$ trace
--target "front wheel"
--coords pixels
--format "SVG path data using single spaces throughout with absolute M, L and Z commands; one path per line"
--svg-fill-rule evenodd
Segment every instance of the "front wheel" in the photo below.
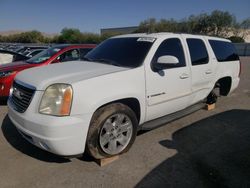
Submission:
M 87 150 L 93 157 L 99 159 L 109 157 L 123 153 L 129 150 L 133 143 L 135 139 L 138 125 L 138 121 L 134 112 L 127 106 L 123 104 L 119 103 L 114 103 L 116 104 L 111 104 L 103 107 L 97 110 L 93 116 L 90 126 L 87 138 L 87 145 L 86 143 Z

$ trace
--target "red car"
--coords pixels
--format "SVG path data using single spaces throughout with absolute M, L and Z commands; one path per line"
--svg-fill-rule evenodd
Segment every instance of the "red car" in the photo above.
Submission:
M 29 59 L 24 61 L 18 61 L 6 64 L 0 65 L 0 99 L 5 101 L 8 97 L 10 93 L 10 89 L 15 76 L 17 73 L 25 69 L 52 64 L 55 63 L 60 63 L 64 62 L 69 61 L 81 60 L 85 55 L 87 53 L 97 45 L 91 44 L 85 44 L 81 45 L 57 45 L 43 51 Z

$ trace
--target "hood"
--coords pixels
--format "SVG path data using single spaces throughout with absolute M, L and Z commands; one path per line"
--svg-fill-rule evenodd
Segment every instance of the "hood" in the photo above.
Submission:
M 25 67 L 29 67 L 33 65 L 27 63 L 24 61 L 17 61 L 15 62 L 14 62 L 3 64 L 0 65 L 0 71 L 4 71 L 15 70 Z
M 99 76 L 124 70 L 128 70 L 128 68 L 120 67 L 99 63 L 84 61 L 70 61 L 72 62 L 67 62 L 50 65 L 42 67 L 38 67 L 30 69 L 25 70 L 21 72 L 17 75 L 15 79 L 33 86 L 38 90 L 44 90 L 50 85 L 56 83 L 65 83 L 72 84 L 72 83 L 88 79 Z

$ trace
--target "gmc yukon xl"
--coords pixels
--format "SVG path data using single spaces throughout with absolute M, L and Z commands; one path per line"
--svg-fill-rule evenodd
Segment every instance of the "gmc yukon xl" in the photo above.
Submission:
M 98 159 L 120 154 L 128 151 L 135 139 L 138 130 L 149 130 L 199 109 L 206 103 L 215 103 L 218 95 L 226 96 L 234 90 L 239 84 L 240 64 L 239 58 L 232 44 L 229 40 L 214 37 L 168 33 L 156 33 L 152 34 L 134 34 L 118 36 L 108 39 L 86 55 L 83 61 L 71 63 L 55 64 L 50 66 L 35 68 L 23 71 L 17 75 L 13 84 L 13 92 L 8 102 L 9 110 L 8 115 L 22 136 L 30 142 L 40 148 L 58 155 L 67 156 L 82 154 L 86 150 L 94 157 Z

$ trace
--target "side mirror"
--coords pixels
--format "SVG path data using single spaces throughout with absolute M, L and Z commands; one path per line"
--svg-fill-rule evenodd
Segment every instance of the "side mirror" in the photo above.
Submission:
M 178 57 L 177 59 L 175 56 L 165 55 L 167 56 L 161 56 L 158 58 L 156 63 L 153 63 L 153 70 L 156 72 L 160 70 L 162 70 L 175 65 L 179 63 Z
M 178 63 L 179 63 L 178 57 L 177 59 L 175 56 L 171 56 L 167 55 L 166 56 L 162 56 L 158 58 L 157 63 L 163 64 L 167 64 L 167 65 L 171 64 L 174 65 Z

